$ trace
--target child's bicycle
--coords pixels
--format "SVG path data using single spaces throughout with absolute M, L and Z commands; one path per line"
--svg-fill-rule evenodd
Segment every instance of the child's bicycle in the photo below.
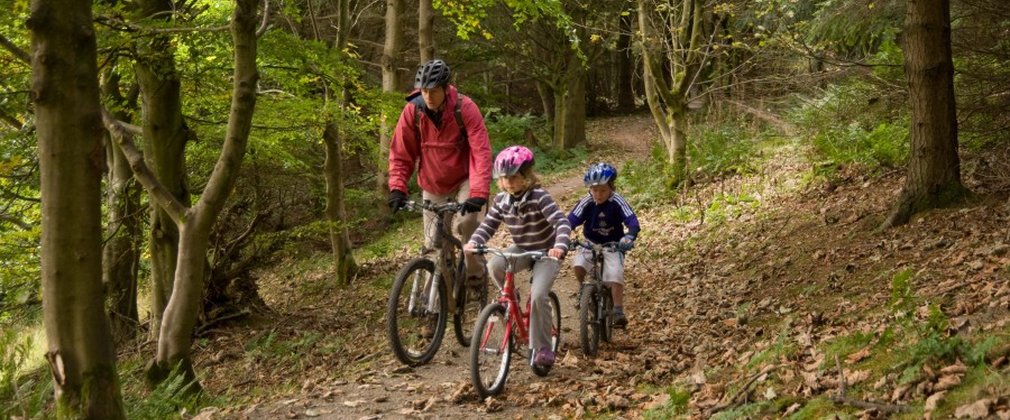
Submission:
M 388 334 L 390 345 L 397 359 L 410 366 L 425 364 L 433 358 L 443 339 L 448 314 L 453 313 L 454 328 L 457 341 L 464 347 L 470 345 L 472 332 L 469 328 L 473 326 L 476 317 L 487 302 L 488 296 L 487 275 L 482 278 L 479 284 L 467 284 L 461 241 L 453 236 L 447 227 L 444 219 L 446 215 L 459 212 L 463 205 L 453 202 L 433 204 L 427 200 L 423 202 L 408 201 L 403 208 L 412 211 L 431 211 L 435 213 L 435 255 L 433 259 L 423 256 L 412 259 L 398 273 L 390 291 L 387 310 Z
M 614 316 L 613 307 L 613 300 L 610 287 L 602 281 L 604 269 L 604 251 L 615 251 L 622 252 L 616 241 L 603 244 L 596 244 L 586 241 L 575 240 L 576 246 L 591 250 L 593 267 L 586 280 L 581 284 L 579 295 L 579 332 L 581 348 L 586 356 L 594 356 L 598 353 L 600 339 L 609 343 L 612 337 Z
M 520 306 L 520 298 L 514 282 L 515 272 L 515 263 L 518 258 L 531 257 L 535 260 L 547 257 L 545 252 L 537 251 L 514 253 L 479 245 L 475 252 L 479 254 L 491 254 L 503 257 L 506 261 L 506 271 L 504 285 L 497 301 L 489 304 L 481 312 L 473 329 L 474 333 L 470 346 L 470 358 L 471 378 L 476 391 L 481 398 L 501 393 L 504 389 L 509 371 L 512 352 L 517 350 L 516 340 L 522 343 L 529 343 L 529 327 L 530 299 L 527 299 L 524 311 Z M 559 299 L 552 290 L 549 294 L 550 311 L 552 315 L 551 348 L 556 354 L 560 345 L 561 319 Z M 528 360 L 533 372 L 539 376 L 546 376 L 552 367 L 534 364 L 534 349 L 529 349 Z

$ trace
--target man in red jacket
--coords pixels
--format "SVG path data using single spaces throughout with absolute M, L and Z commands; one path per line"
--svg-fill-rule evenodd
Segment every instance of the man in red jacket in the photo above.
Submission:
M 391 141 L 389 159 L 389 205 L 395 213 L 407 200 L 408 182 L 417 167 L 419 185 L 422 190 L 422 199 L 442 204 L 452 198 L 464 205 L 460 215 L 449 222 L 456 237 L 466 242 L 480 222 L 478 217 L 489 196 L 492 159 L 488 133 L 478 106 L 469 98 L 458 93 L 456 87 L 450 84 L 451 71 L 444 61 L 435 58 L 421 66 L 415 76 L 415 91 L 406 98 L 407 102 L 399 118 Z M 472 254 L 465 257 L 468 278 L 480 278 L 483 274 L 484 266 L 480 258 Z M 432 249 L 435 225 L 432 214 L 425 212 L 423 216 L 425 229 L 425 249 Z

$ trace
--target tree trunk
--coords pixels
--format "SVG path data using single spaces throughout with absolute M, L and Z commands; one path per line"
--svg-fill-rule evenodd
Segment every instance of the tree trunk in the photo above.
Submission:
M 633 84 L 634 72 L 631 45 L 632 15 L 628 14 L 620 17 L 620 34 L 617 41 L 617 58 L 618 74 L 617 78 L 618 92 L 617 97 L 618 107 L 619 113 L 628 113 L 633 112 L 635 108 L 633 88 Z
M 89 1 L 57 0 L 33 0 L 27 26 L 31 32 L 33 82 L 31 95 L 35 108 L 42 201 L 41 271 L 43 286 L 43 313 L 48 345 L 47 359 L 52 373 L 57 414 L 58 418 L 125 418 L 116 370 L 115 350 L 105 314 L 101 280 L 101 227 L 100 182 L 104 164 L 99 98 L 96 43 Z
M 555 91 L 549 84 L 540 80 L 536 80 L 536 87 L 542 103 L 543 109 L 543 117 L 548 120 L 553 120 L 555 113 Z
M 563 139 L 562 150 L 568 150 L 586 142 L 585 131 L 585 127 L 587 103 L 586 87 L 587 81 L 586 77 L 587 73 L 581 62 L 575 59 L 574 66 L 570 71 L 574 73 L 569 76 L 565 97 L 565 112 L 564 117 L 565 131 L 565 135 Z
M 562 91 L 555 91 L 555 112 L 553 146 L 559 150 L 567 150 L 585 142 L 586 88 L 586 71 L 579 57 L 573 52 L 567 51 L 568 56 L 561 81 Z
M 142 125 L 146 142 L 145 158 L 161 183 L 184 205 L 188 206 L 190 197 L 185 178 L 185 148 L 190 132 L 183 118 L 179 76 L 176 70 L 171 37 L 163 35 L 155 35 L 149 38 L 142 38 L 136 46 L 138 59 L 135 68 L 142 95 Z M 156 338 L 159 331 L 163 313 L 173 287 L 172 282 L 176 272 L 179 237 L 178 228 L 167 213 L 157 206 L 151 206 L 150 256 L 151 260 L 151 318 L 150 333 L 152 338 Z M 139 9 L 138 20 L 157 14 L 171 11 L 172 3 L 158 0 L 141 0 Z
M 323 136 L 326 147 L 326 157 L 325 166 L 327 190 L 327 202 L 326 213 L 330 228 L 330 239 L 337 270 L 336 274 L 338 283 L 348 285 L 356 271 L 357 267 L 352 252 L 351 244 L 348 233 L 346 211 L 344 207 L 343 164 L 341 149 L 341 136 L 336 125 L 331 123 L 326 126 Z
M 108 171 L 106 193 L 107 222 L 103 252 L 103 270 L 102 279 L 107 305 L 107 310 L 113 338 L 118 345 L 135 339 L 139 324 L 137 304 L 137 277 L 140 253 L 139 242 L 141 226 L 139 214 L 140 204 L 140 191 L 132 176 L 128 161 L 123 153 L 115 145 L 111 133 L 106 133 L 105 140 Z M 136 108 L 136 95 L 123 96 L 120 90 L 119 75 L 115 73 L 115 67 L 110 67 L 100 86 L 103 94 L 119 110 L 115 115 L 119 121 L 130 121 L 129 111 Z
M 107 203 L 108 221 L 105 246 L 103 252 L 103 274 L 102 278 L 106 294 L 111 331 L 116 343 L 122 343 L 133 339 L 136 335 L 139 323 L 137 304 L 137 276 L 140 253 L 138 239 L 140 235 L 139 210 L 140 206 L 139 189 L 133 181 L 128 162 L 122 152 L 110 140 L 106 143 L 109 166 L 107 194 Z
M 404 5 L 403 0 L 387 0 L 386 4 L 385 25 L 385 36 L 382 60 L 382 91 L 389 93 L 398 91 L 399 75 L 397 71 L 398 62 L 397 58 L 400 52 L 401 46 L 402 30 L 399 23 L 399 17 Z M 376 163 L 377 171 L 376 188 L 380 197 L 384 197 L 388 191 L 388 171 L 387 158 L 389 153 L 391 128 L 388 115 L 384 112 L 380 117 L 379 140 L 379 158 Z M 388 214 L 389 210 L 384 201 L 380 201 L 378 206 L 380 213 Z
M 657 34 L 652 25 L 650 12 L 652 8 L 643 0 L 638 0 L 639 32 L 641 36 L 644 87 L 647 103 L 666 146 L 668 165 L 668 185 L 675 186 L 687 180 L 686 172 L 687 160 L 686 153 L 688 141 L 687 128 L 688 93 L 701 82 L 699 72 L 705 65 L 706 56 L 702 51 L 702 42 L 707 42 L 706 31 L 709 26 L 705 24 L 701 0 L 684 1 L 679 16 L 670 22 L 680 22 L 673 26 L 671 34 Z M 673 37 L 678 45 L 688 45 L 683 51 L 668 53 L 661 42 L 668 36 Z M 672 73 L 667 81 L 666 69 L 671 69 Z
M 895 206 L 882 227 L 886 228 L 906 224 L 912 215 L 920 211 L 944 205 L 962 198 L 967 192 L 961 182 L 958 149 L 958 138 L 955 101 L 953 85 L 953 66 L 951 50 L 950 0 L 908 0 L 904 27 L 905 41 L 905 70 L 909 85 L 909 100 L 911 108 L 910 152 L 905 183 Z
M 231 109 L 223 148 L 205 189 L 193 208 L 187 208 L 154 179 L 139 157 L 139 151 L 125 149 L 137 177 L 158 203 L 179 227 L 180 237 L 178 261 L 172 294 L 166 307 L 159 335 L 157 354 L 148 366 L 145 373 L 150 384 L 157 384 L 166 379 L 173 370 L 185 377 L 190 390 L 199 390 L 191 358 L 192 334 L 201 306 L 204 289 L 205 265 L 210 231 L 236 181 L 247 145 L 256 98 L 257 71 L 256 66 L 256 0 L 237 0 L 231 24 L 235 52 Z M 120 144 L 125 148 L 133 145 Z
M 432 0 L 419 0 L 418 44 L 420 57 L 420 64 L 423 64 L 435 58 L 434 37 L 433 31 L 434 17 L 435 16 L 432 4 Z

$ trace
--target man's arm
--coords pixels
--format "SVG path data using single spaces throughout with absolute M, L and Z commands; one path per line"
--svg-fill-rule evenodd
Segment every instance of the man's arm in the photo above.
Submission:
M 461 111 L 468 138 L 470 154 L 469 159 L 469 170 L 470 196 L 485 199 L 489 197 L 492 161 L 492 155 L 489 137 L 482 114 L 476 104 L 471 100 L 465 100 L 462 104 Z M 463 100 L 462 95 L 458 100 Z

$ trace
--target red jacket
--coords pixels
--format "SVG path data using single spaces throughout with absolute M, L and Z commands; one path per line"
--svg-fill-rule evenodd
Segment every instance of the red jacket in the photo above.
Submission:
M 457 142 L 460 138 L 460 130 L 454 114 L 456 103 L 461 98 L 455 86 L 450 85 L 447 89 L 445 103 L 439 128 L 424 112 L 421 112 L 419 129 L 415 127 L 415 103 L 408 102 L 401 113 L 391 140 L 389 158 L 389 189 L 408 192 L 407 183 L 417 165 L 418 169 L 418 184 L 424 191 L 441 195 L 447 194 L 458 188 L 464 180 L 470 180 L 470 197 L 489 198 L 492 160 L 490 142 L 482 115 L 476 104 L 468 98 L 463 97 L 461 112 L 468 137 L 468 147 L 461 147 Z M 417 139 L 416 133 L 420 133 L 421 139 Z

